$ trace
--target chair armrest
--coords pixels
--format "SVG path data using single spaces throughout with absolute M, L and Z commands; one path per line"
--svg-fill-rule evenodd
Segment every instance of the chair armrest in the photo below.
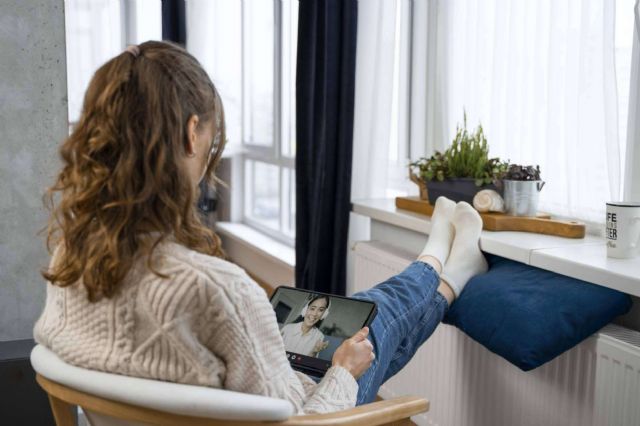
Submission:
M 78 405 L 86 409 L 117 418 L 149 424 L 181 426 L 256 426 L 260 425 L 287 426 L 342 426 L 411 425 L 410 417 L 427 411 L 429 407 L 429 402 L 423 398 L 407 396 L 389 400 L 380 401 L 333 413 L 295 416 L 283 421 L 236 421 L 197 417 L 170 413 L 110 400 L 84 393 L 49 380 L 37 373 L 36 380 L 47 393 L 52 400 L 52 408 L 57 412 L 56 419 L 61 414 L 69 412 L 71 405 Z M 66 422 L 58 420 L 60 425 L 73 423 L 74 419 Z
M 332 426 L 336 425 L 363 426 L 372 426 L 390 424 L 401 424 L 403 420 L 407 420 L 412 416 L 428 411 L 429 407 L 429 401 L 423 398 L 414 396 L 404 396 L 402 397 L 375 402 L 355 407 L 351 409 L 325 414 L 316 414 L 297 416 L 292 417 L 286 421 L 277 424 L 280 426 Z

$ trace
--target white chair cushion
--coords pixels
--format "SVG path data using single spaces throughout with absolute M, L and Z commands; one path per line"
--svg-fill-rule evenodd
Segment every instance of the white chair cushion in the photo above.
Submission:
M 285 400 L 205 387 L 165 382 L 106 373 L 77 367 L 66 363 L 42 345 L 37 345 L 31 353 L 31 363 L 36 372 L 53 381 L 74 389 L 100 397 L 111 400 L 171 413 L 224 420 L 269 421 L 282 421 L 290 417 L 294 411 L 291 403 Z

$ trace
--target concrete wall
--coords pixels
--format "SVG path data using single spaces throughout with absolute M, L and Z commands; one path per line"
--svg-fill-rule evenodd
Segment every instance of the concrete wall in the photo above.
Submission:
M 41 198 L 45 188 L 51 184 L 59 165 L 57 147 L 67 134 L 67 117 L 64 0 L 3 0 L 0 4 L 0 341 L 32 337 L 32 327 L 44 305 L 45 283 L 38 271 L 49 262 L 42 235 L 37 235 L 46 223 L 47 215 L 42 206 Z

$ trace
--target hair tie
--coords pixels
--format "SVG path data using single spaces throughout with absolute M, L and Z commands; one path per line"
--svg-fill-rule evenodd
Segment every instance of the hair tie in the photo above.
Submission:
M 130 45 L 124 50 L 127 52 L 131 54 L 135 58 L 137 58 L 139 56 L 140 52 L 139 47 L 136 45 Z

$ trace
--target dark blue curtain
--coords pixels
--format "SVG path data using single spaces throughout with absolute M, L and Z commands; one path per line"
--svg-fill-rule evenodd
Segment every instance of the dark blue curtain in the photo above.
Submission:
M 162 36 L 163 40 L 170 41 L 177 43 L 184 47 L 186 44 L 186 23 L 185 0 L 162 0 Z
M 356 31 L 357 25 L 357 0 L 300 0 L 297 61 L 296 96 L 297 139 L 296 166 L 296 285 L 302 288 L 337 294 L 345 294 L 347 241 L 350 201 L 355 74 Z

